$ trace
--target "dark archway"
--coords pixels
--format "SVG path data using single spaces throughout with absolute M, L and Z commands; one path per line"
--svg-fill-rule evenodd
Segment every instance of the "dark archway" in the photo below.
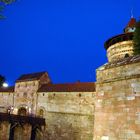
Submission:
M 129 54 L 127 52 L 124 57 L 124 58 L 128 58 L 129 56 Z
M 20 109 L 19 107 L 18 114 L 18 115 L 25 116 L 27 115 L 27 111 L 26 108 L 22 107 Z
M 44 116 L 44 111 L 45 110 L 41 109 L 39 111 L 39 116 L 42 117 Z

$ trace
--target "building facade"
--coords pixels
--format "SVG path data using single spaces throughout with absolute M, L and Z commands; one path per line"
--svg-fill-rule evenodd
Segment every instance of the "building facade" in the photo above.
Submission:
M 45 119 L 45 124 L 39 128 L 37 125 L 35 135 L 30 135 L 34 128 L 28 123 L 11 125 L 8 121 L 2 121 L 0 117 L 0 140 L 10 140 L 11 128 L 14 128 L 13 137 L 14 140 L 28 140 L 32 139 L 41 140 L 140 140 L 140 56 L 133 56 L 133 43 L 132 39 L 136 21 L 133 17 L 124 30 L 124 34 L 118 35 L 107 40 L 105 44 L 105 48 L 107 51 L 108 63 L 100 67 L 96 70 L 97 80 L 96 82 L 89 82 L 83 83 L 79 82 L 62 84 L 53 84 L 47 72 L 42 72 L 23 75 L 17 79 L 14 87 L 4 88 L 0 89 L 0 113 L 9 113 L 9 116 L 14 115 L 21 116 L 21 118 L 24 116 L 36 117 Z

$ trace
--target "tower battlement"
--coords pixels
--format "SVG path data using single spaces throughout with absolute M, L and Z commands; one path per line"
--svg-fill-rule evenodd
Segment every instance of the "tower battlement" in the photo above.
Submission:
M 136 22 L 135 18 L 131 18 L 124 30 L 124 34 L 121 34 L 113 37 L 107 40 L 104 45 L 106 50 L 107 50 L 107 53 L 108 61 L 111 62 L 117 61 L 126 57 L 133 56 L 133 33 L 135 30 L 135 26 Z

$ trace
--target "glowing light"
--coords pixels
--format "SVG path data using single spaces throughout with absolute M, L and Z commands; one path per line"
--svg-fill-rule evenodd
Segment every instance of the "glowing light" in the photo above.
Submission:
M 7 83 L 3 83 L 3 87 L 8 87 L 9 85 Z
M 15 107 L 11 106 L 11 110 L 15 109 L 13 108 Z

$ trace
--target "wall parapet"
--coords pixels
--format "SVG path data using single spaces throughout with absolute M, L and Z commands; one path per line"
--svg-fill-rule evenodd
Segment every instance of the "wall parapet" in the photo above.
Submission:
M 115 67 L 110 64 L 107 64 L 101 67 L 96 70 L 97 80 L 96 84 L 97 83 L 108 82 L 112 81 L 116 81 L 123 80 L 127 79 L 140 77 L 140 61 L 136 62 L 131 61 L 131 63 L 129 60 L 129 64 L 125 63 L 125 61 L 121 62 L 123 63 L 120 63 Z

